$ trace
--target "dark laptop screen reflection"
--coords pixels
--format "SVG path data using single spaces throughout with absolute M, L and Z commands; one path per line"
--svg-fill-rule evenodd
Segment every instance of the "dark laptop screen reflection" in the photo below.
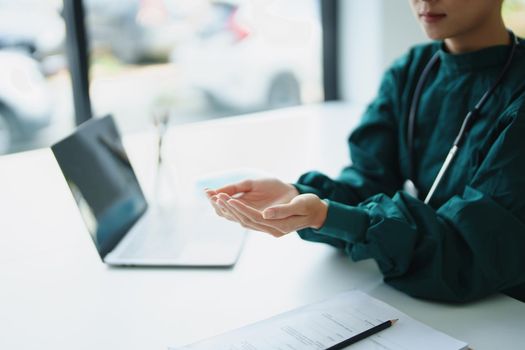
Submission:
M 123 147 L 119 134 L 111 117 L 107 117 L 100 119 L 93 119 L 80 126 L 77 132 L 51 147 L 78 205 L 101 257 L 104 258 L 116 245 L 146 210 L 147 204 Z

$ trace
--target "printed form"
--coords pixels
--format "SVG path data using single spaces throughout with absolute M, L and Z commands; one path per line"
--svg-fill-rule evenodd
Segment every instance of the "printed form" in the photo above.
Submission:
M 417 350 L 423 349 L 456 350 L 469 349 L 466 344 L 413 319 L 396 309 L 360 291 L 350 291 L 324 301 L 295 309 L 260 322 L 255 323 L 187 346 L 169 348 L 172 350 L 323 350 L 385 321 L 395 319 L 400 319 L 395 325 L 372 336 L 348 347 L 357 350 Z

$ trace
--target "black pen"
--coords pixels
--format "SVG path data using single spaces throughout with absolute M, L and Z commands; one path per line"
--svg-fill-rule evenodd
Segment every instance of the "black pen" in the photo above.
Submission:
M 348 346 L 366 338 L 379 332 L 391 326 L 399 320 L 395 319 L 386 321 L 367 330 L 355 335 L 336 344 L 330 347 L 326 348 L 326 350 L 334 350 L 343 349 Z

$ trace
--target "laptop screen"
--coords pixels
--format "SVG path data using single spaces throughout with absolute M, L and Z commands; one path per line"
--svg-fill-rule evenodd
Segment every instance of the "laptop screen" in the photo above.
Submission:
M 109 116 L 99 119 L 92 119 L 84 123 L 71 135 L 52 146 L 52 150 L 78 206 L 99 253 L 102 259 L 116 246 L 130 228 L 146 210 L 147 204 L 121 141 L 116 125 L 111 117 Z

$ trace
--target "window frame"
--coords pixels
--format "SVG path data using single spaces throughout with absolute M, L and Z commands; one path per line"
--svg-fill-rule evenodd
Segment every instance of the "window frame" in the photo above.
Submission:
M 89 69 L 88 40 L 86 32 L 84 7 L 82 0 L 64 0 L 63 14 L 66 25 L 66 49 L 70 70 L 74 101 L 75 121 L 77 126 L 93 117 L 89 91 Z M 322 85 L 324 100 L 329 101 L 340 100 L 339 86 L 338 37 L 338 0 L 318 0 L 320 5 L 322 33 Z

